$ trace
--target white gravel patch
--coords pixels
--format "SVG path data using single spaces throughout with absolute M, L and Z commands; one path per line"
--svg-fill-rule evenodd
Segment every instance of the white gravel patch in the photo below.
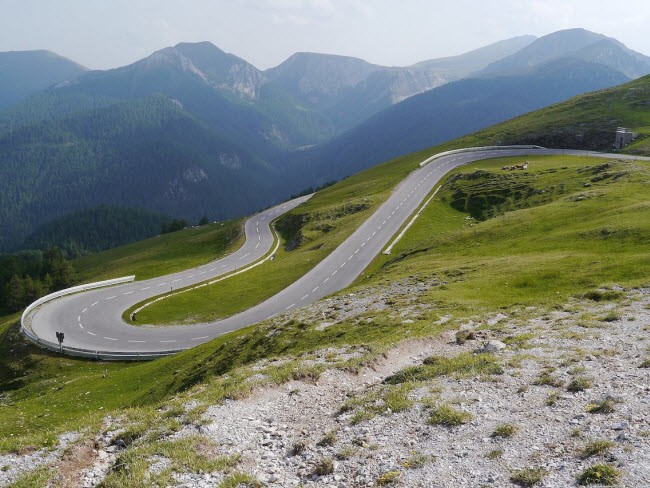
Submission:
M 510 346 L 499 353 L 506 373 L 489 379 L 444 377 L 410 393 L 416 404 L 405 412 L 381 415 L 355 425 L 349 423 L 354 411 L 339 415 L 339 409 L 349 396 L 380 387 L 386 377 L 431 355 L 452 356 L 482 346 L 483 340 L 468 341 L 464 346 L 456 345 L 451 332 L 436 340 L 411 341 L 397 346 L 379 363 L 357 375 L 335 370 L 326 371 L 316 385 L 294 381 L 284 386 L 258 389 L 248 398 L 209 407 L 205 416 L 206 426 L 185 428 L 186 433 L 199 431 L 221 445 L 226 453 L 241 453 L 241 469 L 255 475 L 268 486 L 377 486 L 381 476 L 388 472 L 397 472 L 397 486 L 436 487 L 515 486 L 508 480 L 514 470 L 540 466 L 549 471 L 539 487 L 575 487 L 578 474 L 593 463 L 606 463 L 621 469 L 623 486 L 637 487 L 650 486 L 650 369 L 639 368 L 640 363 L 650 356 L 650 289 L 633 293 L 635 300 L 621 307 L 611 303 L 575 302 L 565 311 L 546 313 L 518 324 L 502 314 L 487 319 L 498 328 L 490 337 L 507 342 L 510 335 L 533 334 L 521 348 Z M 452 428 L 427 424 L 428 409 L 416 399 L 433 394 L 441 402 L 471 413 L 474 419 L 468 424 Z M 608 453 L 584 460 L 578 454 L 589 440 L 609 440 L 615 444 Z M 595 323 L 598 327 L 583 328 L 583 314 L 603 315 L 614 307 L 622 317 L 616 321 Z M 608 397 L 616 400 L 614 413 L 588 414 L 585 406 Z M 594 385 L 585 391 L 570 394 L 564 386 L 576 375 L 590 378 Z M 548 365 L 556 368 L 552 375 L 565 384 L 561 387 L 533 384 Z M 513 437 L 507 439 L 490 437 L 496 426 L 512 422 L 519 429 Z M 432 457 L 424 466 L 408 470 L 404 463 L 416 453 Z M 333 473 L 322 476 L 314 474 L 316 464 L 323 458 L 333 459 Z M 337 431 L 334 446 L 317 445 L 329 431 Z M 307 447 L 297 456 L 290 451 L 298 441 Z M 547 400 L 553 391 L 558 395 L 554 405 L 547 405 Z M 487 457 L 488 452 L 503 451 L 495 460 Z

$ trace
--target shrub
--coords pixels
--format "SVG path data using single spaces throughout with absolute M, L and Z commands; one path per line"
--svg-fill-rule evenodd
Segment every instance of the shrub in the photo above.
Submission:
M 581 485 L 597 484 L 602 485 L 614 485 L 618 483 L 620 476 L 620 471 L 611 466 L 603 464 L 596 464 L 586 469 L 578 478 L 578 484 Z

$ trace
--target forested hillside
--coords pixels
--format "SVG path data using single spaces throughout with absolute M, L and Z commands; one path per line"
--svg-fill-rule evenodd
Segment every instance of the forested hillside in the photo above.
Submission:
M 224 141 L 213 131 L 165 97 L 157 96 L 69 115 L 55 121 L 46 121 L 0 134 L 0 178 L 3 190 L 0 194 L 0 250 L 11 250 L 22 245 L 22 240 L 46 222 L 81 209 L 119 202 L 123 206 L 143 209 L 184 218 L 195 222 L 204 215 L 216 220 L 228 216 L 246 214 L 265 206 L 286 191 L 288 196 L 291 180 L 280 180 L 278 172 L 251 155 L 246 150 Z
M 46 223 L 25 239 L 23 246 L 29 249 L 48 249 L 56 247 L 64 251 L 65 255 L 70 258 L 77 257 L 148 238 L 161 233 L 174 220 L 161 214 L 139 209 L 102 205 L 91 209 L 72 213 Z
M 54 248 L 47 251 L 25 251 L 11 255 L 0 255 L 0 315 L 20 310 L 33 301 L 51 292 L 71 286 L 76 281 L 76 274 L 72 265 L 65 259 L 61 250 Z

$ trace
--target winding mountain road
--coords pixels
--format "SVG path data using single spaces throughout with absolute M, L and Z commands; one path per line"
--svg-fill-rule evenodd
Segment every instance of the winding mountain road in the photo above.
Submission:
M 157 296 L 173 287 L 183 287 L 219 276 L 259 259 L 266 254 L 273 244 L 273 234 L 268 223 L 277 216 L 303 203 L 308 197 L 303 197 L 275 207 L 254 216 L 246 222 L 246 242 L 238 251 L 222 259 L 197 268 L 158 278 L 84 292 L 53 300 L 37 308 L 31 318 L 31 329 L 38 337 L 54 342 L 56 330 L 65 332 L 65 345 L 87 350 L 123 353 L 153 353 L 187 349 L 222 335 L 316 301 L 350 285 L 385 247 L 402 226 L 417 209 L 440 180 L 452 169 L 477 160 L 499 157 L 567 154 L 571 155 L 648 160 L 648 158 L 570 150 L 518 148 L 483 149 L 477 148 L 469 151 L 447 154 L 432 160 L 410 173 L 394 190 L 389 198 L 344 242 L 309 272 L 280 292 L 258 305 L 228 318 L 211 323 L 188 326 L 150 327 L 135 327 L 124 323 L 121 316 L 124 311 L 139 302 Z

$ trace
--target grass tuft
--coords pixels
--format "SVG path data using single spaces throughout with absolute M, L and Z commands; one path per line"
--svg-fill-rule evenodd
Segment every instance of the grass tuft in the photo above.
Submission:
M 430 462 L 435 460 L 434 456 L 427 455 L 414 451 L 410 456 L 402 461 L 401 465 L 406 469 L 418 469 L 423 467 Z
M 538 385 L 548 386 L 555 387 L 559 387 L 563 386 L 563 382 L 552 375 L 553 369 L 547 369 L 540 374 L 537 379 L 533 381 L 533 384 Z
M 334 473 L 334 461 L 330 458 L 321 458 L 317 463 L 314 469 L 314 474 L 321 476 L 325 476 Z
M 540 483 L 548 473 L 544 468 L 538 467 L 530 467 L 520 470 L 516 471 L 511 474 L 510 479 L 513 483 L 523 487 L 532 487 Z
M 394 470 L 390 471 L 381 474 L 377 480 L 377 484 L 380 486 L 386 486 L 394 484 L 398 481 L 400 475 L 399 471 Z
M 620 478 L 621 474 L 619 470 L 612 466 L 604 464 L 598 464 L 591 466 L 581 473 L 578 478 L 578 484 L 582 486 L 593 484 L 609 486 L 617 484 Z
M 583 377 L 574 377 L 571 381 L 567 386 L 567 391 L 572 392 L 579 392 L 588 389 L 592 386 L 592 382 L 589 378 Z
M 503 449 L 499 448 L 489 451 L 485 456 L 489 459 L 494 460 L 499 458 L 503 455 L 504 451 Z
M 584 459 L 604 453 L 614 446 L 613 442 L 606 440 L 597 440 L 588 442 L 580 452 L 580 458 Z
M 331 430 L 325 434 L 323 438 L 321 438 L 317 445 L 322 447 L 333 446 L 336 444 L 337 440 L 336 432 L 335 430 Z
M 490 437 L 497 437 L 508 438 L 513 436 L 519 429 L 517 425 L 509 423 L 505 423 L 507 424 L 502 424 L 498 425 L 492 433 Z
M 422 365 L 409 367 L 397 373 L 386 378 L 385 383 L 394 384 L 429 380 L 444 376 L 453 376 L 460 378 L 477 377 L 483 375 L 487 375 L 504 374 L 497 357 L 485 354 L 464 353 L 451 358 L 435 356 L 429 357 L 425 359 Z
M 615 412 L 615 401 L 611 399 L 607 398 L 599 402 L 586 405 L 586 410 L 588 413 L 609 414 Z
M 465 424 L 471 421 L 473 417 L 471 413 L 455 409 L 453 407 L 446 405 L 440 405 L 432 410 L 427 423 L 434 425 L 441 425 L 449 427 L 453 427 Z

